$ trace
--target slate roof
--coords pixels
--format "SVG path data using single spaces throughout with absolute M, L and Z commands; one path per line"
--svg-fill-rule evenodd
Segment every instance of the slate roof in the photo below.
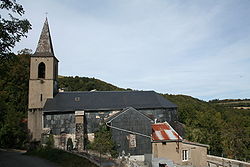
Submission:
M 44 111 L 50 112 L 67 111 L 73 111 L 82 110 L 86 111 L 91 110 L 119 110 L 123 109 L 127 107 L 132 107 L 136 109 L 141 109 L 164 108 L 176 108 L 177 106 L 160 95 L 153 91 L 93 91 L 91 92 L 60 92 L 52 99 L 47 99 L 44 107 Z
M 48 21 L 46 17 L 42 31 L 40 35 L 39 41 L 35 52 L 33 55 L 33 56 L 44 57 L 49 57 L 54 56 L 54 53 L 52 43 L 49 27 Z
M 107 119 L 106 118 L 105 122 L 109 123 L 116 119 L 118 117 L 122 114 L 129 111 L 133 112 L 137 112 L 149 120 L 153 122 L 153 120 L 143 113 L 137 110 L 132 107 L 128 107 L 119 112 L 111 116 Z

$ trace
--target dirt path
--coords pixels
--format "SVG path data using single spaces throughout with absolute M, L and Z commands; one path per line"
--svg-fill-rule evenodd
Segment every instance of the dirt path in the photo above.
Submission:
M 6 150 L 0 149 L 0 167 L 59 167 L 59 166 L 53 163 L 43 159 L 36 157 L 24 155 L 22 151 L 12 150 Z

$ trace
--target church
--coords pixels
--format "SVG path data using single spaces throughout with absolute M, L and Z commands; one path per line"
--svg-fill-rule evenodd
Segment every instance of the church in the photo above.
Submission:
M 101 124 L 105 123 L 112 128 L 114 125 L 119 126 L 123 133 L 117 131 L 112 131 L 113 139 L 120 144 L 119 152 L 125 151 L 134 155 L 149 153 L 151 152 L 151 137 L 151 123 L 167 122 L 175 128 L 175 124 L 177 121 L 177 106 L 154 91 L 86 91 L 80 92 L 76 91 L 70 92 L 61 92 L 58 88 L 58 60 L 55 55 L 53 49 L 52 41 L 47 18 L 46 18 L 35 53 L 31 56 L 30 61 L 29 97 L 28 102 L 28 128 L 33 141 L 41 141 L 43 135 L 53 134 L 55 146 L 59 148 L 65 149 L 67 139 L 71 138 L 75 147 L 80 151 L 85 149 L 86 141 L 94 141 L 94 134 L 98 129 Z M 140 143 L 144 143 L 148 147 L 141 146 L 140 150 L 135 148 L 139 147 Z M 135 142 L 131 143 L 125 142 L 127 139 Z M 131 153 L 129 148 L 131 148 Z

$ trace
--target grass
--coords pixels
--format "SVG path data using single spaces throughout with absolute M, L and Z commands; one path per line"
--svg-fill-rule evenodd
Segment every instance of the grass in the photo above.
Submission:
M 97 167 L 97 166 L 88 160 L 84 158 L 78 156 L 64 151 L 62 150 L 47 148 L 39 148 L 39 149 L 32 151 L 27 152 L 26 155 L 38 156 L 39 157 L 46 159 L 59 165 L 63 167 Z

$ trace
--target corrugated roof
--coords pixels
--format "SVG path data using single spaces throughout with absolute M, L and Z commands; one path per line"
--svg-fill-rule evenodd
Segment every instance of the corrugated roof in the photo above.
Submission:
M 59 111 L 66 111 L 87 110 L 119 110 L 123 109 L 127 107 L 132 107 L 136 109 L 140 109 L 163 108 L 176 108 L 177 106 L 160 95 L 153 91 L 94 91 L 92 92 L 61 92 L 56 95 L 53 99 L 48 99 L 45 104 L 44 111 L 50 111 L 48 112 Z
M 152 140 L 155 141 L 169 141 L 182 140 L 182 138 L 170 125 L 166 122 L 162 123 L 160 123 L 154 124 L 152 126 Z

